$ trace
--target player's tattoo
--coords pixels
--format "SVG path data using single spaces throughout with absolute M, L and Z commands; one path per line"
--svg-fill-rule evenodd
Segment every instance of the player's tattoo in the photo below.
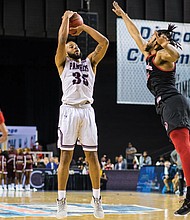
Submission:
M 102 50 L 102 46 L 98 45 L 95 50 L 94 55 L 95 56 Z

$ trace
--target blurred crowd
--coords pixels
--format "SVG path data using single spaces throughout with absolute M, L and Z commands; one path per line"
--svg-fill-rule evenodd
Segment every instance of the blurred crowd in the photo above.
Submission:
M 100 157 L 101 177 L 101 189 L 106 189 L 106 186 L 108 179 L 105 172 L 107 170 L 127 170 L 129 169 L 138 170 L 145 166 L 155 165 L 156 166 L 163 166 L 164 170 L 162 178 L 164 185 L 163 193 L 178 193 L 181 197 L 184 193 L 185 185 L 185 181 L 180 159 L 176 151 L 171 152 L 170 158 L 165 158 L 164 156 L 160 156 L 154 164 L 151 157 L 146 150 L 141 153 L 137 152 L 137 150 L 130 141 L 126 148 L 124 157 L 122 154 L 115 157 L 113 162 L 109 157 L 105 154 Z M 33 148 L 21 148 L 15 149 L 12 144 L 5 152 L 0 149 L 0 190 L 12 190 L 20 191 L 24 190 L 28 191 L 32 189 L 30 189 L 30 180 L 31 174 L 34 168 L 43 168 L 50 169 L 56 175 L 59 164 L 59 158 L 57 157 L 45 156 L 40 145 L 36 149 L 35 145 Z M 88 162 L 85 157 L 81 156 L 76 160 L 73 159 L 70 165 L 70 174 L 79 173 L 85 175 L 89 175 L 89 166 Z

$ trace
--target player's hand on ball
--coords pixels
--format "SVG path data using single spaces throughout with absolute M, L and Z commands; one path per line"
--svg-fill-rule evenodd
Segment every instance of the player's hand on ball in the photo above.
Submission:
M 83 30 L 82 24 L 81 26 L 75 27 L 70 27 L 69 30 L 69 34 L 72 36 L 77 36 L 81 34 Z
M 69 10 L 67 10 L 66 12 L 65 10 L 64 16 L 63 14 L 62 19 L 65 18 L 69 18 L 69 19 L 74 15 L 72 14 L 77 13 Z

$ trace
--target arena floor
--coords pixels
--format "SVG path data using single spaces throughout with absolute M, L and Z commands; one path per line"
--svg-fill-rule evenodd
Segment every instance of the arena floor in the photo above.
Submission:
M 165 220 L 184 219 L 188 219 L 188 217 L 174 217 L 173 212 L 182 204 L 179 204 L 179 197 L 175 195 L 168 195 L 160 194 L 131 192 L 111 191 L 102 191 L 103 205 L 105 213 L 105 220 L 127 220 L 125 219 L 134 220 Z M 3 220 L 13 219 L 20 220 L 35 220 L 44 219 L 49 220 L 55 219 L 56 209 L 56 202 L 57 192 L 38 191 L 36 192 L 18 192 L 11 191 L 7 192 L 0 192 L 0 219 Z M 67 191 L 68 209 L 68 220 L 94 220 L 92 207 L 90 206 L 91 192 L 87 191 Z

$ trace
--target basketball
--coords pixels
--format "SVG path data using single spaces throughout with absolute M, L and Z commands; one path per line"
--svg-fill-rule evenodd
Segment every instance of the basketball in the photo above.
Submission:
M 78 13 L 74 13 L 73 15 L 69 20 L 69 27 L 77 27 L 82 25 L 83 23 L 83 19 Z

